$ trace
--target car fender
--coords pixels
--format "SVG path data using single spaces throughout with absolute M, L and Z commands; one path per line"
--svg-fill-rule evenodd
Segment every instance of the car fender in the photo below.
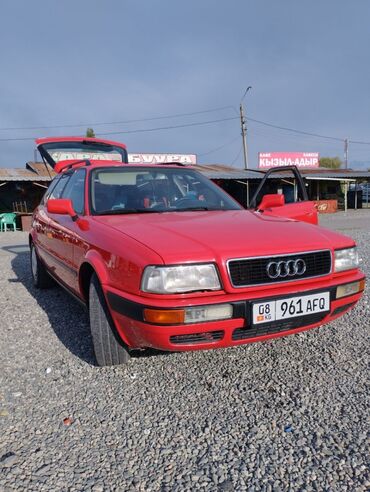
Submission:
M 105 287 L 108 282 L 108 272 L 103 259 L 99 253 L 95 250 L 90 250 L 86 255 L 85 259 L 81 264 L 79 270 L 79 283 L 80 289 L 82 296 L 85 300 L 86 306 L 88 303 L 87 301 L 89 285 L 83 285 L 83 280 L 81 276 L 81 271 L 84 265 L 89 264 L 97 276 L 99 281 L 102 286 L 103 292 L 106 299 L 107 305 L 109 306 L 108 300 L 106 297 L 106 291 Z M 125 333 L 121 329 L 118 335 L 123 341 L 126 345 L 130 345 Z M 118 333 L 117 323 L 112 313 L 111 313 L 113 324 L 114 322 L 114 330 Z
M 95 272 L 98 278 L 101 285 L 107 284 L 109 277 L 108 273 L 107 268 L 103 259 L 99 252 L 95 250 L 89 250 L 86 255 L 83 262 L 80 266 L 79 271 L 84 263 L 89 263 Z

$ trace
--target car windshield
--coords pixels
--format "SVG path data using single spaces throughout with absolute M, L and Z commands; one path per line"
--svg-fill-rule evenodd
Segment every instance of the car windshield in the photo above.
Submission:
M 104 215 L 161 212 L 200 211 L 211 210 L 238 210 L 242 207 L 211 181 L 196 171 L 182 167 L 176 168 L 153 168 L 124 166 L 124 168 L 108 167 L 94 169 L 91 173 L 90 207 L 93 214 L 98 215 Z

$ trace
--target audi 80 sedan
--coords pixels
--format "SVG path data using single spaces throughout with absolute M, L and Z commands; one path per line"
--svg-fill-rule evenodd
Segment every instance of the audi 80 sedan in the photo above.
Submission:
M 317 211 L 303 188 L 301 201 L 286 203 L 282 194 L 269 193 L 259 197 L 259 203 L 247 210 L 206 177 L 191 167 L 175 164 L 157 165 L 129 164 L 124 144 L 97 139 L 65 137 L 36 140 L 42 158 L 57 172 L 34 214 L 30 236 L 31 268 L 34 285 L 39 288 L 48 287 L 53 278 L 87 307 L 96 359 L 99 365 L 113 365 L 128 362 L 130 350 L 152 348 L 170 351 L 182 351 L 228 347 L 294 334 L 331 322 L 355 306 L 365 287 L 365 277 L 360 270 L 356 245 L 351 238 L 317 226 Z M 297 181 L 303 180 L 295 169 Z

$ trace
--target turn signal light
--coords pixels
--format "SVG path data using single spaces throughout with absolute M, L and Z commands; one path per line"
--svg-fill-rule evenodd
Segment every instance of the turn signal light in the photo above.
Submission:
M 144 320 L 156 324 L 162 324 L 167 325 L 180 324 L 184 323 L 185 317 L 185 310 L 166 310 L 154 309 L 144 308 Z
M 187 307 L 184 309 L 175 309 L 171 310 L 167 309 L 160 309 L 144 308 L 144 320 L 151 323 L 166 325 L 187 324 L 198 323 L 230 319 L 233 315 L 233 308 L 231 304 L 217 304 L 215 305 L 206 305 Z
M 336 297 L 337 299 L 351 295 L 355 294 L 364 290 L 365 286 L 365 279 L 362 279 L 362 280 L 342 285 L 338 286 L 336 290 Z

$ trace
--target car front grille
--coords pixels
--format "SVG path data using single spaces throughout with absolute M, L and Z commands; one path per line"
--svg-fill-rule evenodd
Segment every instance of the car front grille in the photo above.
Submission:
M 281 320 L 257 325 L 249 327 L 235 329 L 232 335 L 232 340 L 236 341 L 251 338 L 259 337 L 284 331 L 287 331 L 317 323 L 324 319 L 324 317 L 329 313 L 319 313 L 315 314 L 292 318 L 287 320 Z
M 170 342 L 174 344 L 194 344 L 207 343 L 214 342 L 222 340 L 224 336 L 224 330 L 220 330 L 218 331 L 213 331 L 209 332 L 188 334 L 180 335 L 175 335 L 170 337 Z
M 325 275 L 330 273 L 331 269 L 331 252 L 328 250 L 269 257 L 263 257 L 236 259 L 228 261 L 228 269 L 231 282 L 234 287 L 243 287 L 256 285 L 276 283 L 303 279 Z M 283 277 L 270 278 L 267 272 L 268 266 L 270 262 L 287 262 L 291 260 L 303 260 L 306 266 L 306 271 L 302 274 L 291 275 Z

